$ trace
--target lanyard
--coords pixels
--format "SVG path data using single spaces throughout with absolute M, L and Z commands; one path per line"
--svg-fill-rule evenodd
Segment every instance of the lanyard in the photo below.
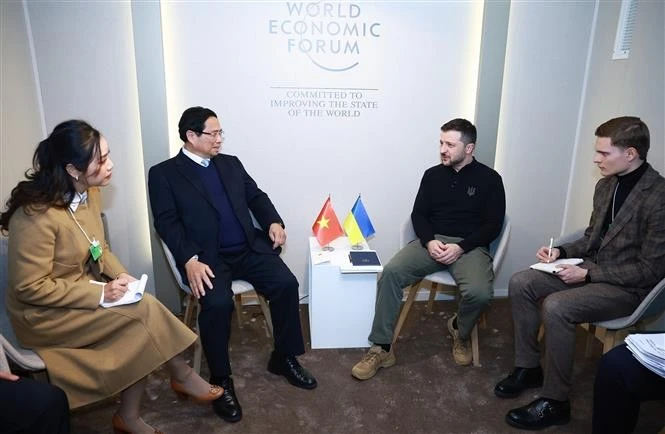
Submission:
M 95 238 L 91 239 L 87 234 L 72 212 L 71 208 L 68 208 L 69 213 L 74 221 L 85 237 L 90 244 L 89 250 L 94 261 L 98 261 L 98 260 L 102 255 L 102 248 L 99 242 Z
M 613 195 L 612 204 L 612 208 L 611 223 L 613 223 L 616 214 L 615 211 L 615 203 L 617 192 L 619 187 L 619 183 L 618 181 Z

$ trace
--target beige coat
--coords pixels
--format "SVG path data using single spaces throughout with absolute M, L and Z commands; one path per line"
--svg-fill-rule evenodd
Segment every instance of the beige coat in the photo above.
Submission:
M 147 293 L 139 303 L 105 309 L 99 306 L 102 294 L 100 286 L 89 283 L 94 277 L 86 265 L 89 243 L 67 210 L 51 208 L 44 212 L 28 215 L 22 210 L 17 210 L 9 223 L 9 268 L 6 300 L 7 308 L 15 333 L 22 345 L 35 350 L 45 362 L 51 383 L 61 387 L 67 394 L 71 408 L 82 406 L 114 395 L 145 376 L 162 364 L 184 350 L 195 341 L 196 336 L 159 302 Z M 74 215 L 89 237 L 97 239 L 103 245 L 103 254 L 99 261 L 101 272 L 111 280 L 126 270 L 109 250 L 105 239 L 100 214 L 100 192 L 96 189 L 90 189 L 88 203 L 79 206 Z

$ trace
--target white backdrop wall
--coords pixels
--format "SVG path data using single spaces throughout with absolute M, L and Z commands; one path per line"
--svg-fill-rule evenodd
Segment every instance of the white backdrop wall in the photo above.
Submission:
M 0 206 L 3 208 L 11 190 L 22 177 L 26 169 L 30 166 L 35 146 L 44 136 L 38 90 L 33 71 L 31 47 L 22 4 L 18 2 L 0 2 L 0 168 Z
M 177 122 L 184 108 L 197 104 L 215 109 L 227 136 L 222 152 L 238 156 L 259 185 L 269 194 L 285 221 L 289 237 L 283 257 L 299 279 L 303 296 L 307 292 L 305 274 L 310 229 L 326 197 L 331 193 L 334 208 L 341 221 L 360 192 L 378 234 L 369 242 L 386 262 L 398 248 L 398 227 L 409 215 L 423 170 L 437 163 L 440 124 L 454 117 L 474 118 L 474 111 L 483 3 L 421 3 L 417 4 L 324 2 L 318 3 L 188 3 L 162 2 L 162 11 L 167 95 L 172 155 L 183 145 L 177 135 Z M 347 25 L 368 31 L 350 37 L 330 36 Z M 311 36 L 312 26 L 323 25 L 324 34 Z M 340 39 L 342 53 L 330 54 Z M 344 53 L 347 42 L 358 49 Z

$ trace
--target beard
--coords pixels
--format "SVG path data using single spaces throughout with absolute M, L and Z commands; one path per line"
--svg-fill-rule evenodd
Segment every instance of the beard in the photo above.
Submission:
M 456 157 L 449 155 L 448 156 L 444 158 L 443 154 L 440 157 L 441 163 L 445 166 L 454 166 L 464 161 L 464 155 Z

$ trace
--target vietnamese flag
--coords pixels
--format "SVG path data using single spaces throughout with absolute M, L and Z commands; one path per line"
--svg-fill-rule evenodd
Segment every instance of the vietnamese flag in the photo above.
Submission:
M 344 232 L 334 211 L 329 196 L 323 206 L 317 218 L 312 227 L 313 233 L 321 246 L 325 246 L 334 240 L 344 235 Z

